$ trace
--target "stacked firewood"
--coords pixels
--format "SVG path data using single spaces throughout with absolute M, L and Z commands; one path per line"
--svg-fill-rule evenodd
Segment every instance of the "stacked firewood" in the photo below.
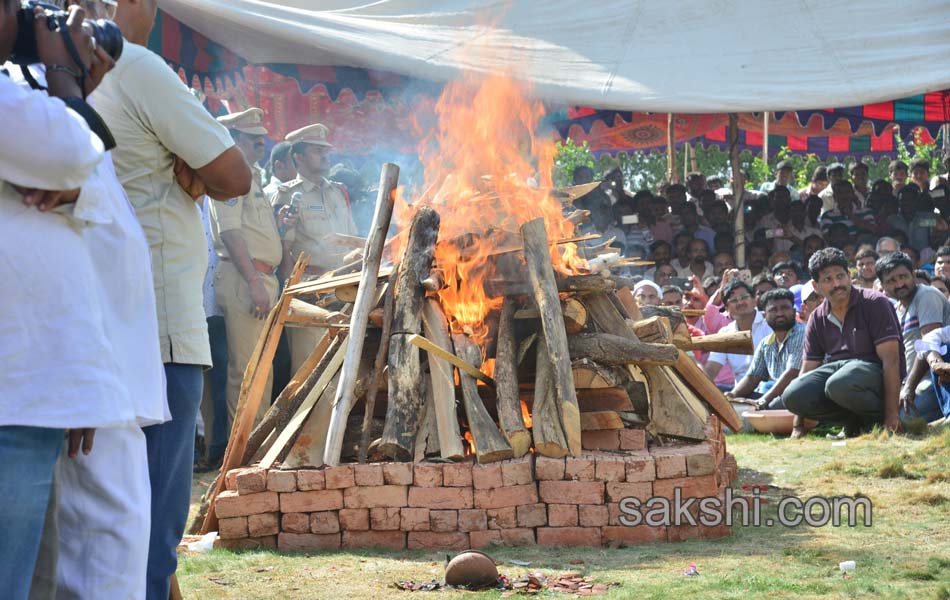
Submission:
M 222 472 L 254 463 L 263 469 L 334 466 L 343 461 L 416 461 L 429 460 L 493 462 L 534 454 L 556 458 L 580 455 L 587 439 L 602 439 L 625 429 L 645 430 L 654 439 L 705 440 L 710 411 L 737 430 L 739 419 L 719 390 L 710 382 L 687 350 L 747 351 L 749 335 L 690 338 L 682 313 L 673 309 L 637 306 L 629 279 L 601 274 L 560 275 L 551 263 L 552 247 L 564 240 L 549 239 L 543 218 L 529 221 L 520 228 L 521 248 L 498 253 L 500 277 L 490 282 L 492 296 L 503 298 L 500 309 L 488 315 L 487 334 L 476 340 L 447 316 L 436 295 L 444 284 L 443 265 L 433 264 L 441 216 L 426 205 L 415 211 L 398 265 L 381 266 L 386 234 L 389 228 L 398 169 L 388 164 L 382 173 L 374 221 L 361 262 L 315 280 L 299 282 L 306 263 L 303 257 L 269 320 L 254 358 L 249 364 Z M 282 327 L 321 327 L 328 332 L 258 424 L 253 423 Z M 221 476 L 206 497 L 209 504 L 225 485 Z M 214 511 L 207 511 L 202 531 L 214 530 Z

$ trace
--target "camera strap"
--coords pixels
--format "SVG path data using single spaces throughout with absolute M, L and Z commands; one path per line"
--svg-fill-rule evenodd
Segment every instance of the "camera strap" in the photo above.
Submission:
M 63 39 L 64 45 L 78 68 L 80 73 L 79 84 L 83 100 L 85 100 L 87 95 L 85 90 L 86 82 L 89 72 L 82 60 L 72 38 L 68 27 L 66 23 L 66 17 L 57 17 L 58 30 Z

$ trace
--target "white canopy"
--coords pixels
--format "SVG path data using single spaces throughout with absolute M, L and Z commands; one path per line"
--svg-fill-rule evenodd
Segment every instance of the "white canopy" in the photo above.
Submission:
M 434 81 L 452 80 L 464 69 L 483 73 L 503 71 L 530 82 L 536 96 L 552 102 L 628 110 L 687 113 L 808 109 L 867 104 L 950 88 L 950 2 L 939 0 L 607 0 L 593 2 L 556 0 L 364 0 L 160 0 L 160 6 L 175 18 L 254 63 L 288 63 L 373 68 Z

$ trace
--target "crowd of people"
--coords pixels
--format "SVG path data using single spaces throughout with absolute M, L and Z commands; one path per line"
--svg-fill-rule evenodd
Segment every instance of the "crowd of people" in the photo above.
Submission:
M 742 203 L 745 268 L 737 268 L 735 210 L 732 188 L 694 171 L 684 184 L 665 185 L 655 193 L 645 190 L 628 194 L 619 168 L 606 173 L 603 183 L 574 203 L 592 214 L 585 230 L 607 236 L 620 254 L 652 260 L 653 266 L 640 274 L 633 293 L 641 304 L 691 308 L 687 321 L 692 335 L 750 331 L 755 354 L 696 353 L 708 376 L 734 401 L 770 409 L 787 409 L 798 415 L 792 437 L 805 435 L 804 418 L 842 425 L 841 435 L 854 435 L 878 423 L 894 431 L 909 419 L 938 420 L 950 417 L 946 339 L 950 338 L 950 192 L 946 171 L 950 166 L 950 154 L 943 160 L 944 173 L 931 173 L 929 160 L 891 161 L 888 179 L 868 180 L 869 165 L 858 162 L 817 167 L 805 189 L 791 186 L 793 167 L 787 160 L 777 164 L 774 178 L 756 190 L 744 190 Z M 593 172 L 583 166 L 573 173 L 577 186 L 593 181 Z

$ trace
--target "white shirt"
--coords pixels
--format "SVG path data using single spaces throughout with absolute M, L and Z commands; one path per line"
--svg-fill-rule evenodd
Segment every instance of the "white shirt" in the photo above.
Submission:
M 126 424 L 135 416 L 118 375 L 119 365 L 106 330 L 95 266 L 81 230 L 85 223 L 61 212 L 42 213 L 23 204 L 21 196 L 10 184 L 43 189 L 74 189 L 84 185 L 104 156 L 103 147 L 79 115 L 68 109 L 62 101 L 24 88 L 0 74 L 0 114 L 6 115 L 0 140 L 0 282 L 0 386 L 0 426 L 16 425 L 56 428 L 102 427 Z M 96 199 L 88 192 L 80 195 L 83 207 Z
M 736 354 L 716 352 L 711 352 L 707 362 L 713 362 L 723 365 L 729 365 L 735 377 L 736 383 L 743 378 L 751 364 L 753 355 Z M 751 328 L 753 348 L 758 348 L 763 339 L 771 335 L 773 331 L 765 320 L 762 312 L 756 310 L 754 321 Z M 733 321 L 719 330 L 720 333 L 737 333 L 737 323 Z

